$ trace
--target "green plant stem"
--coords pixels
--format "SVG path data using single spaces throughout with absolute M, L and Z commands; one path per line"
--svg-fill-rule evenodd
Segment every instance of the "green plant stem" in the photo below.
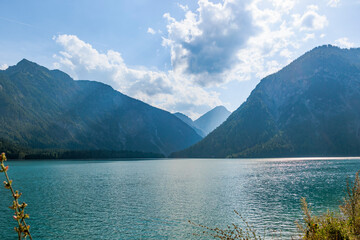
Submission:
M 18 199 L 16 198 L 14 189 L 13 188 L 11 183 L 10 185 L 10 189 L 12 193 L 12 195 L 16 204 L 16 206 L 15 211 L 17 217 L 21 211 L 21 209 L 19 207 Z M 19 225 L 20 228 L 21 224 L 21 223 L 22 222 L 25 227 L 26 229 L 27 227 L 27 225 L 24 219 L 22 219 L 20 223 L 20 221 L 19 219 L 16 219 Z M 6 170 L 4 173 L 8 183 L 10 183 L 10 180 Z M 28 237 L 29 235 L 30 240 L 33 240 L 31 235 L 29 231 L 28 233 Z M 21 233 L 19 230 L 18 235 L 19 233 L 19 239 L 21 240 Z

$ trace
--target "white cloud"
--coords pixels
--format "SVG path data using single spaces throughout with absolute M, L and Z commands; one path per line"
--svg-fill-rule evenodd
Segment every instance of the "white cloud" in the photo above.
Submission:
M 190 10 L 189 9 L 188 5 L 183 5 L 179 3 L 178 4 L 178 5 L 182 10 L 186 12 L 186 11 Z
M 153 35 L 156 34 L 156 31 L 153 29 L 149 27 L 147 31 L 147 33 L 149 33 Z
M 246 6 L 242 1 L 226 0 L 222 3 L 213 3 L 207 0 L 198 0 L 198 8 L 195 12 L 187 10 L 184 19 L 177 20 L 168 13 L 164 14 L 164 18 L 168 21 L 167 27 L 168 35 L 163 40 L 163 45 L 169 47 L 171 52 L 171 59 L 174 70 L 189 75 L 191 80 L 195 83 L 204 86 L 223 82 L 225 78 L 224 74 L 236 64 L 240 61 L 236 56 L 237 52 L 246 45 L 246 43 L 251 36 L 255 34 L 256 29 L 252 22 L 251 12 L 247 10 Z
M 328 25 L 328 21 L 326 16 L 324 15 L 320 15 L 317 11 L 319 10 L 318 6 L 314 5 L 311 5 L 307 7 L 307 11 L 302 15 L 296 14 L 293 15 L 294 19 L 294 24 L 295 26 L 300 28 L 301 31 L 311 31 L 320 30 L 327 26 Z
M 54 56 L 55 60 L 54 67 L 58 68 L 68 73 L 76 79 L 83 79 L 100 81 L 110 85 L 115 89 L 132 97 L 137 98 L 150 104 L 170 111 L 182 111 L 192 117 L 198 116 L 198 113 L 208 109 L 208 107 L 213 107 L 222 104 L 217 93 L 209 91 L 192 84 L 186 77 L 174 71 L 165 72 L 159 71 L 155 71 L 142 68 L 131 68 L 126 65 L 120 53 L 112 50 L 102 53 L 93 48 L 90 44 L 83 41 L 74 35 L 59 35 L 53 38 L 64 49 Z
M 270 0 L 271 4 L 272 3 L 276 10 L 280 10 L 287 13 L 292 10 L 297 2 L 297 0 Z
M 287 58 L 288 59 L 290 59 L 292 56 L 292 52 L 288 50 L 290 49 L 283 49 L 282 51 L 281 49 L 280 56 Z
M 256 35 L 250 37 L 245 47 L 237 52 L 238 64 L 230 70 L 230 74 L 228 74 L 228 80 L 241 80 L 260 79 L 279 70 L 292 60 L 294 50 L 298 49 L 300 44 L 302 43 L 301 39 L 296 36 L 295 30 L 291 21 L 292 19 L 291 15 L 297 2 L 298 1 L 289 1 L 284 5 L 279 4 L 283 1 L 271 0 L 255 0 L 247 7 L 252 13 L 254 25 L 256 25 L 259 30 Z
M 307 33 L 303 39 L 304 42 L 306 42 L 311 39 L 314 39 L 315 38 L 315 34 L 313 33 Z
M 8 66 L 7 64 L 3 64 L 1 65 L 0 66 L 0 70 L 5 70 L 9 67 Z
M 333 7 L 338 7 L 340 4 L 340 0 L 329 0 L 327 4 L 328 6 Z
M 344 38 L 337 39 L 335 42 L 335 45 L 340 47 L 343 48 L 351 48 L 355 47 L 355 43 L 351 42 L 350 42 L 348 38 L 344 37 Z

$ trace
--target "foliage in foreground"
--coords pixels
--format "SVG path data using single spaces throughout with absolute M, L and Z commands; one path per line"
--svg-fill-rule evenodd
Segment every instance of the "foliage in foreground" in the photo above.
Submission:
M 313 216 L 312 212 L 307 203 L 305 198 L 301 198 L 301 204 L 304 216 L 303 217 L 303 223 L 297 223 L 298 230 L 300 231 L 300 235 L 298 238 L 306 240 L 360 240 L 360 185 L 359 172 L 356 173 L 354 184 L 347 181 L 346 194 L 341 205 L 339 207 L 340 211 L 338 212 L 328 210 L 325 214 L 318 216 Z M 219 228 L 212 228 L 207 226 L 194 223 L 189 221 L 191 224 L 202 229 L 202 234 L 216 239 L 231 240 L 258 240 L 265 239 L 266 235 L 260 236 L 257 231 L 244 220 L 239 213 L 235 211 L 235 213 L 242 219 L 242 224 L 234 224 L 228 225 L 225 229 Z M 275 232 L 272 234 L 268 234 L 273 239 L 282 239 L 281 234 Z
M 235 214 L 239 216 L 242 221 L 243 225 L 234 224 L 228 225 L 225 229 L 219 228 L 217 227 L 213 228 L 203 225 L 197 224 L 191 221 L 189 221 L 189 223 L 197 227 L 199 227 L 203 229 L 202 234 L 211 237 L 215 239 L 229 240 L 234 239 L 248 240 L 249 239 L 260 240 L 265 239 L 258 235 L 256 231 L 236 210 L 234 210 Z M 193 235 L 197 235 L 199 234 L 195 234 Z
M 339 213 L 329 211 L 325 214 L 321 216 L 313 216 L 304 197 L 302 200 L 302 207 L 304 214 L 304 223 L 298 226 L 303 234 L 303 239 L 310 240 L 324 239 L 345 240 L 353 240 L 360 239 L 360 186 L 359 171 L 356 174 L 354 183 L 350 184 L 349 181 L 347 182 L 346 193 L 342 203 L 339 207 L 340 211 Z
M 12 180 L 10 180 L 8 175 L 7 172 L 9 168 L 9 166 L 5 166 L 4 162 L 7 160 L 7 159 L 4 152 L 0 156 L 0 172 L 4 172 L 6 180 L 6 181 L 3 182 L 6 189 L 10 189 L 12 196 L 14 199 L 13 203 L 9 208 L 14 210 L 15 214 L 13 217 L 17 222 L 19 226 L 14 228 L 15 230 L 18 234 L 18 240 L 25 239 L 28 237 L 32 240 L 32 237 L 29 230 L 30 226 L 26 224 L 25 219 L 30 217 L 29 216 L 29 215 L 25 213 L 25 209 L 28 205 L 24 202 L 20 205 L 18 200 L 22 194 L 17 191 L 18 190 L 15 191 L 12 186 Z

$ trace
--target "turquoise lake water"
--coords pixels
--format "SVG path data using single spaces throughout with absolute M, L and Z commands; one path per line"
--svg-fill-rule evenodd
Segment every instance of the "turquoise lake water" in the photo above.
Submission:
M 212 159 L 180 160 L 163 160 L 111 161 L 107 160 L 85 161 L 9 161 L 9 175 L 14 181 L 13 186 L 24 194 L 21 199 L 29 204 L 27 211 L 30 215 L 28 222 L 34 239 L 192 239 L 209 239 L 192 235 L 200 230 L 189 224 L 188 220 L 204 225 L 224 227 L 228 224 L 242 222 L 232 210 L 236 210 L 261 232 L 280 230 L 284 240 L 296 234 L 295 221 L 301 219 L 300 198 L 306 197 L 315 212 L 323 212 L 328 208 L 336 210 L 344 194 L 347 176 L 353 181 L 356 171 L 360 170 L 360 159 L 314 160 L 274 159 Z M 8 207 L 12 202 L 9 190 L 0 187 L 0 240 L 16 239 L 16 234 L 13 229 L 16 223 L 12 218 L 12 211 Z M 0 174 L 1 182 L 6 179 Z

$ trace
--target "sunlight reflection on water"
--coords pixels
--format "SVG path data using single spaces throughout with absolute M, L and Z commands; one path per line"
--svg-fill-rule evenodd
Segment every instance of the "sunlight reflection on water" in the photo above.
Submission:
M 306 197 L 316 213 L 329 209 L 336 209 L 342 198 L 347 177 L 353 178 L 356 171 L 360 169 L 360 161 L 356 158 L 341 159 L 307 158 L 286 159 L 198 159 L 118 161 L 29 161 L 9 162 L 10 168 L 9 174 L 14 181 L 14 187 L 23 192 L 23 200 L 29 204 L 28 211 L 31 216 L 29 221 L 34 239 L 200 239 L 192 234 L 199 230 L 188 224 L 188 220 L 210 226 L 225 226 L 229 224 L 242 222 L 232 211 L 236 210 L 262 233 L 266 229 L 281 230 L 286 239 L 296 231 L 294 221 L 302 219 L 299 202 L 301 197 Z M 15 222 L 11 219 L 12 213 L 7 207 L 11 202 L 10 194 L 1 187 L 0 218 L 0 240 L 14 239 L 17 235 L 13 230 Z

